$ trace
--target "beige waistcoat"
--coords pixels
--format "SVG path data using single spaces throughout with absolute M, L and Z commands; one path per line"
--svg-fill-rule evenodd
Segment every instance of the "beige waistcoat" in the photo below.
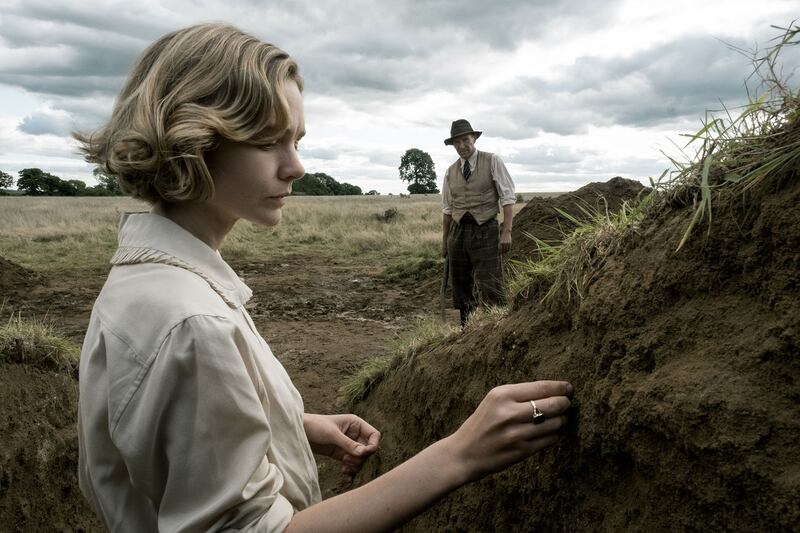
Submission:
M 499 196 L 491 172 L 491 163 L 492 153 L 478 151 L 476 164 L 468 180 L 463 178 L 458 160 L 447 169 L 447 186 L 449 187 L 452 199 L 452 218 L 458 223 L 466 212 L 470 212 L 479 224 L 483 224 L 498 214 L 499 210 L 498 204 Z

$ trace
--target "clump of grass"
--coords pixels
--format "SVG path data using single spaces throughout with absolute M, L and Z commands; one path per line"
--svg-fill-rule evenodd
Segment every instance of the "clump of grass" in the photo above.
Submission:
M 436 319 L 424 319 L 418 321 L 409 331 L 401 335 L 394 341 L 389 354 L 376 357 L 370 360 L 352 377 L 345 382 L 339 389 L 339 402 L 345 406 L 351 407 L 357 402 L 367 397 L 372 388 L 390 372 L 406 364 L 424 347 L 433 348 L 439 345 L 460 331 L 456 326 L 446 324 Z
M 618 212 L 613 213 L 588 206 L 579 206 L 582 216 L 574 216 L 557 208 L 559 215 L 574 225 L 575 229 L 559 243 L 547 243 L 530 234 L 525 235 L 535 241 L 538 250 L 539 260 L 512 261 L 511 268 L 512 272 L 508 286 L 511 298 L 527 298 L 536 288 L 547 288 L 543 300 L 566 303 L 582 299 L 594 272 L 619 246 L 624 235 L 635 229 L 643 218 L 653 198 L 652 192 L 633 205 L 625 202 Z
M 496 305 L 484 305 L 475 309 L 469 316 L 466 326 L 467 328 L 480 327 L 489 324 L 495 324 L 507 316 L 510 309 L 507 305 L 500 306 Z
M 419 249 L 419 255 L 403 256 L 389 262 L 384 269 L 384 277 L 388 280 L 395 282 L 417 282 L 432 279 L 436 279 L 437 273 L 441 272 L 443 265 L 443 259 L 437 254 L 438 250 L 433 250 L 429 248 Z
M 80 355 L 79 349 L 75 344 L 59 335 L 53 326 L 43 319 L 23 319 L 19 313 L 11 316 L 6 324 L 0 327 L 0 361 L 4 362 L 25 364 L 43 369 L 76 374 Z
M 690 146 L 698 146 L 694 156 L 686 156 L 685 163 L 670 157 L 675 170 L 665 172 L 654 187 L 663 192 L 662 202 L 673 205 L 691 203 L 695 211 L 678 245 L 678 251 L 685 245 L 700 222 L 705 220 L 711 231 L 713 199 L 723 196 L 742 196 L 762 188 L 767 184 L 796 176 L 800 163 L 800 90 L 790 88 L 780 74 L 779 55 L 784 48 L 800 44 L 800 27 L 794 23 L 787 28 L 773 27 L 783 32 L 764 53 L 751 52 L 754 69 L 751 77 L 760 81 L 757 89 L 762 91 L 754 97 L 748 89 L 749 102 L 736 117 L 725 107 L 719 117 L 708 111 L 697 133 L 684 135 L 689 138 L 684 150 Z
M 599 266 L 620 245 L 623 235 L 635 229 L 647 214 L 660 212 L 668 205 L 693 205 L 694 212 L 678 245 L 678 251 L 685 245 L 701 221 L 707 221 L 710 230 L 712 219 L 712 201 L 724 195 L 742 197 L 764 188 L 766 184 L 796 178 L 800 170 L 800 91 L 791 89 L 779 76 L 778 57 L 783 48 L 800 44 L 800 26 L 793 24 L 786 28 L 775 27 L 783 32 L 763 54 L 753 51 L 754 76 L 760 80 L 761 95 L 750 98 L 749 102 L 735 118 L 727 107 L 719 118 L 707 112 L 701 130 L 690 135 L 686 147 L 700 143 L 694 156 L 686 156 L 686 163 L 670 158 L 675 169 L 665 171 L 657 181 L 652 181 L 653 191 L 638 204 L 624 204 L 620 212 L 611 214 L 582 209 L 584 217 L 578 218 L 563 212 L 559 214 L 578 227 L 559 244 L 547 243 L 529 235 L 536 243 L 541 259 L 513 262 L 509 290 L 513 297 L 527 297 L 534 291 L 545 290 L 544 300 L 568 302 L 581 299 Z
M 377 221 L 387 223 L 396 222 L 403 216 L 399 212 L 396 207 L 391 207 L 385 210 L 382 214 L 373 214 L 373 218 Z

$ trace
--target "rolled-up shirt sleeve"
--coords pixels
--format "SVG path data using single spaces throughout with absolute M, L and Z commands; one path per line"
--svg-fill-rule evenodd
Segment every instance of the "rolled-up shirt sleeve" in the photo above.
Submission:
M 223 317 L 200 315 L 185 319 L 171 330 L 154 357 L 152 364 L 112 429 L 112 438 L 125 458 L 132 484 L 161 504 L 157 510 L 159 531 L 283 531 L 295 512 L 288 500 L 279 493 L 283 483 L 282 472 L 268 459 L 271 435 L 266 396 L 259 393 L 255 364 L 242 330 Z
M 499 197 L 500 204 L 503 206 L 516 203 L 516 200 L 514 184 L 504 163 L 500 157 L 495 154 L 492 158 L 491 165 L 492 177 L 495 182 Z
M 446 215 L 451 215 L 453 208 L 452 202 L 452 198 L 447 180 L 447 172 L 445 172 L 442 183 L 442 213 Z

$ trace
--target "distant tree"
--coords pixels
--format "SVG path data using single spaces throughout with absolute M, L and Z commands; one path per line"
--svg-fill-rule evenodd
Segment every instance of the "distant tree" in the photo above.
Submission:
M 362 195 L 362 191 L 360 187 L 351 184 L 345 183 L 340 183 L 335 193 L 337 195 Z
M 25 192 L 25 194 L 34 196 L 45 195 L 62 195 L 64 189 L 63 182 L 59 177 L 43 171 L 38 168 L 30 168 L 19 171 L 19 177 L 17 181 L 17 188 Z
M 293 194 L 298 195 L 362 195 L 360 187 L 345 183 L 340 183 L 330 176 L 324 173 L 314 173 L 312 174 L 306 174 L 300 179 L 294 182 L 292 186 Z
M 416 148 L 413 148 L 406 151 L 406 153 L 402 156 L 399 168 L 400 179 L 409 183 L 408 191 L 413 194 L 438 193 L 435 170 L 433 161 L 431 157 L 428 153 Z
M 101 195 L 122 196 L 126 195 L 122 189 L 116 177 L 107 175 L 99 168 L 94 168 L 93 175 L 98 182 L 98 186 L 97 195 Z
M 377 191 L 375 190 L 371 190 L 364 194 L 367 195 L 379 195 L 381 194 Z
M 64 188 L 68 193 L 64 195 L 75 196 L 83 196 L 87 195 L 87 184 L 81 180 L 73 179 L 74 180 L 69 180 L 63 183 L 68 184 Z
M 0 189 L 6 188 L 10 188 L 14 184 L 14 180 L 12 176 L 0 170 Z

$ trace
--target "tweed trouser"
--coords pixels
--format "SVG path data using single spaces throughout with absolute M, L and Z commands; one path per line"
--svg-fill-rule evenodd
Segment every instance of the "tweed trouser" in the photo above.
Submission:
M 502 269 L 499 253 L 499 226 L 496 218 L 481 225 L 452 223 L 448 235 L 447 246 L 452 278 L 452 287 L 454 307 L 469 312 L 480 304 L 500 305 L 504 303 L 504 295 Z

